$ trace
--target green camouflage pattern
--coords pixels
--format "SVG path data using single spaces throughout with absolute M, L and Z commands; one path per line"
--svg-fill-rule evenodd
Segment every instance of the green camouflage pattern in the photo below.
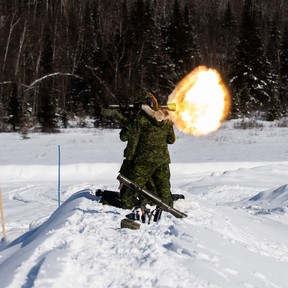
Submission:
M 165 203 L 173 208 L 173 201 L 172 196 L 170 190 L 170 171 L 169 164 L 159 165 L 148 168 L 146 164 L 137 163 L 131 172 L 130 176 L 130 180 L 131 180 L 141 187 L 145 188 L 147 180 L 150 176 L 151 177 L 156 188 L 157 194 L 161 199 Z M 121 204 L 122 208 L 132 209 L 135 206 L 140 206 L 147 203 L 146 199 L 142 198 L 130 189 L 125 189 L 121 195 Z
M 176 137 L 171 120 L 167 120 L 159 122 L 145 114 L 144 112 L 141 112 L 136 119 L 130 135 L 128 143 L 125 152 L 126 159 L 131 160 L 133 159 L 133 168 L 130 173 L 129 178 L 134 182 L 141 187 L 145 187 L 147 183 L 147 179 L 152 179 L 158 195 L 166 204 L 173 206 L 173 202 L 170 190 L 170 170 L 169 165 L 170 161 L 170 157 L 167 144 L 174 144 Z M 141 205 L 143 200 L 130 189 L 126 189 L 121 195 L 121 199 L 122 207 L 128 209 L 132 208 L 137 205 Z
M 170 120 L 167 120 L 159 122 L 155 119 L 147 115 L 143 112 L 140 112 L 131 130 L 129 139 L 126 151 L 124 156 L 129 160 L 135 161 L 135 163 L 140 162 L 145 162 L 149 164 L 159 164 L 170 163 L 170 157 L 167 144 L 173 144 L 176 138 L 172 123 Z

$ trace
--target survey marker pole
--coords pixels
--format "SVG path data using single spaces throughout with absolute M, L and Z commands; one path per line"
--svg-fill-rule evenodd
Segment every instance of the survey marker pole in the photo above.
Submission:
M 0 189 L 0 213 L 1 215 L 2 229 L 3 238 L 4 242 L 6 238 L 5 226 L 4 215 L 2 201 L 2 196 L 1 187 Z

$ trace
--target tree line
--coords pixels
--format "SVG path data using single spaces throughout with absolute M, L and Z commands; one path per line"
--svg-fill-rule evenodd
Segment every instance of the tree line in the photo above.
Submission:
M 267 120 L 275 120 L 287 115 L 288 97 L 288 2 L 283 0 L 260 1 L 256 0 L 103 0 L 0 0 L 0 97 L 0 131 L 25 131 L 32 127 L 38 127 L 45 132 L 54 132 L 60 123 L 65 127 L 69 119 L 76 117 L 83 119 L 90 117 L 95 120 L 95 125 L 106 125 L 100 111 L 103 105 L 127 101 L 132 102 L 138 100 L 146 90 L 155 93 L 160 103 L 165 104 L 167 97 L 182 78 L 200 64 L 218 70 L 229 88 L 233 103 L 230 118 L 237 118 L 256 114 Z

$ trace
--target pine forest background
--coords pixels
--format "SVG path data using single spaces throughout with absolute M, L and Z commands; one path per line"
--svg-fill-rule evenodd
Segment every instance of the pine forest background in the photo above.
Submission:
M 168 96 L 180 80 L 197 66 L 204 65 L 218 70 L 229 89 L 233 102 L 230 118 L 258 116 L 266 120 L 276 120 L 287 116 L 288 106 L 288 1 L 280 0 L 81 0 L 0 0 L 0 131 L 26 131 L 35 126 L 45 132 L 55 132 L 59 126 L 66 127 L 69 119 L 78 118 L 80 126 L 85 124 L 84 118 L 90 117 L 96 126 L 104 126 L 108 124 L 101 116 L 101 107 L 110 104 L 116 104 L 126 100 L 130 102 L 137 101 L 146 90 L 154 92 L 161 104 L 165 104 Z

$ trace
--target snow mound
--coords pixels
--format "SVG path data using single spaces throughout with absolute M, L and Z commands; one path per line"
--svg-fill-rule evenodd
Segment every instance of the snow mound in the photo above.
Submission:
M 76 212 L 80 203 L 86 199 L 96 200 L 96 197 L 91 194 L 89 190 L 84 190 L 76 193 L 67 200 L 51 215 L 49 219 L 39 226 L 27 232 L 5 246 L 2 244 L 1 251 L 1 258 L 2 262 L 0 272 L 1 284 L 4 288 L 7 285 L 11 285 L 11 287 L 17 287 L 19 283 L 26 283 L 21 287 L 32 287 L 39 271 L 42 265 L 45 266 L 45 262 L 50 267 L 49 260 L 58 258 L 55 254 L 61 255 L 61 251 L 68 245 L 67 239 L 64 238 L 69 235 L 68 231 Z M 10 272 L 13 271 L 20 271 L 24 274 L 26 279 L 19 279 L 24 276 L 17 276 L 20 274 Z
M 238 203 L 246 209 L 252 210 L 253 214 L 260 215 L 278 213 L 284 213 L 287 211 L 288 203 L 288 184 L 279 187 L 275 189 L 270 189 L 259 193 L 252 197 L 243 200 Z
M 161 219 L 161 226 L 154 222 L 149 225 L 142 224 L 140 230 L 120 229 L 120 222 L 130 210 L 120 209 L 99 203 L 99 198 L 92 194 L 91 189 L 85 189 L 70 196 L 45 222 L 22 235 L 1 249 L 0 261 L 0 271 L 1 287 L 91 287 L 91 283 L 97 283 L 97 287 L 128 287 L 137 287 L 141 283 L 146 283 L 146 287 L 163 287 L 168 283 L 172 283 L 170 287 L 176 287 L 181 274 L 181 283 L 186 287 L 192 281 L 207 284 L 206 280 L 195 279 L 195 275 L 190 275 L 188 267 L 177 267 L 176 263 L 179 257 L 183 258 L 190 257 L 194 260 L 195 255 L 184 253 L 174 242 L 174 238 L 182 236 L 181 225 L 174 227 L 178 223 L 184 222 L 167 213 Z M 178 254 L 178 257 L 171 258 L 171 254 Z

